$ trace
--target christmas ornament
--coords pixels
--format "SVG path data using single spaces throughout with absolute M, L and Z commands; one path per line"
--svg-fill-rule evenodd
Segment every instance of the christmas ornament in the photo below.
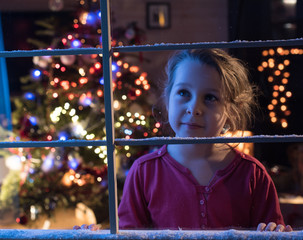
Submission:
M 63 64 L 67 66 L 70 66 L 74 64 L 76 59 L 76 56 L 74 55 L 63 55 L 59 57 L 61 58 L 60 59 Z
M 50 10 L 55 11 L 61 11 L 63 9 L 64 5 L 64 1 L 62 0 L 49 0 L 48 5 L 50 9 Z

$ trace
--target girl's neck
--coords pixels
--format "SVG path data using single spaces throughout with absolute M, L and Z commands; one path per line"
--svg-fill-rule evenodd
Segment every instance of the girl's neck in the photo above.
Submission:
M 176 160 L 181 163 L 199 160 L 203 160 L 209 162 L 220 162 L 224 160 L 226 156 L 230 151 L 230 147 L 226 145 L 222 144 L 180 144 L 178 145 L 169 145 L 168 144 L 167 149 L 170 155 Z

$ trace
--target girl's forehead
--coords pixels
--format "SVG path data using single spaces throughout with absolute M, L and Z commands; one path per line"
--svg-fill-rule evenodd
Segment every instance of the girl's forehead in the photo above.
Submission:
M 179 63 L 179 64 L 174 75 L 174 84 L 188 83 L 189 84 L 208 84 L 213 85 L 218 87 L 221 86 L 221 78 L 219 72 L 212 66 L 201 62 L 197 60 L 190 59 L 186 59 Z

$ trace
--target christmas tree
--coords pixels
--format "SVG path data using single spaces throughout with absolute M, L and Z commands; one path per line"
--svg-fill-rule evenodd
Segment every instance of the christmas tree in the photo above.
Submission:
M 34 66 L 29 76 L 25 76 L 21 80 L 24 96 L 13 99 L 15 110 L 12 115 L 14 131 L 17 136 L 16 140 L 45 141 L 75 139 L 85 139 L 90 140 L 105 139 L 105 121 L 103 87 L 104 82 L 102 70 L 102 55 L 95 54 L 91 55 L 44 56 L 33 58 Z M 69 207 L 81 202 L 94 210 L 98 222 L 106 221 L 108 216 L 107 165 L 106 146 L 99 147 L 37 148 L 11 149 L 11 152 L 19 156 L 22 163 L 22 169 L 20 174 L 19 197 L 20 210 L 17 215 L 19 223 L 27 223 L 32 208 L 38 213 L 51 215 L 57 207 Z M 115 134 L 116 138 L 142 138 L 160 135 L 160 124 L 156 122 L 152 116 L 152 86 L 147 77 L 147 73 L 143 72 L 138 65 L 143 59 L 142 54 L 126 54 L 114 53 L 112 67 L 113 71 Z M 37 39 L 28 39 L 31 43 L 40 48 L 58 49 L 59 48 L 102 47 L 101 42 L 102 32 L 100 26 L 101 15 L 98 4 L 94 1 L 80 1 L 80 8 L 69 29 L 63 28 L 58 19 L 50 17 L 36 22 L 39 28 L 37 32 Z M 135 23 L 131 23 L 125 27 L 120 27 L 113 30 L 112 46 L 140 43 L 145 34 L 139 29 Z M 125 173 L 135 158 L 150 150 L 146 147 L 136 148 L 125 146 L 116 149 L 117 159 L 121 164 L 120 178 L 122 187 Z

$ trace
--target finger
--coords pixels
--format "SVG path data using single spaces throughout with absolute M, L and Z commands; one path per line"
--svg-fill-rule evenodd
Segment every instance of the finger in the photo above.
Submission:
M 73 228 L 73 230 L 77 230 L 82 228 L 81 227 L 77 225 L 76 224 Z
M 291 226 L 289 225 L 286 226 L 284 231 L 287 232 L 292 232 L 293 230 Z
M 260 223 L 257 228 L 257 231 L 264 231 L 265 227 L 266 227 L 266 224 L 264 223 Z
M 88 225 L 87 224 L 83 224 L 82 226 L 81 224 L 81 229 L 88 229 Z
M 266 226 L 265 231 L 275 231 L 273 230 L 277 227 L 276 223 L 272 222 L 271 222 Z
M 88 227 L 88 229 L 90 229 L 92 231 L 96 231 L 100 229 L 98 225 L 94 224 L 90 224 Z
M 280 224 L 276 227 L 275 231 L 278 232 L 282 232 L 286 229 L 285 228 L 282 224 Z

